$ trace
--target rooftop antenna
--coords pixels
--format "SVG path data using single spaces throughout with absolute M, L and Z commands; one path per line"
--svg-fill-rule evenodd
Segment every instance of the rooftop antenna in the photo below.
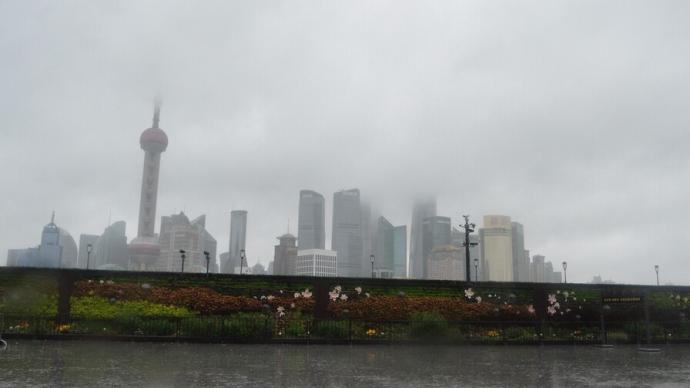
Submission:
M 287 227 L 287 234 L 291 233 L 290 232 L 290 219 L 288 216 Z
M 53 224 L 54 224 L 55 213 L 54 209 L 52 212 L 51 219 L 50 223 Z
M 154 108 L 153 125 L 152 127 L 157 129 L 159 128 L 160 114 L 161 99 L 159 95 L 157 95 L 154 99 Z

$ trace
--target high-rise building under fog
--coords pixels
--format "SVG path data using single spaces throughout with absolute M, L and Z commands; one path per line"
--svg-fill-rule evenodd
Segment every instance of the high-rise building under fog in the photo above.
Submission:
M 223 273 L 235 273 L 235 268 L 248 265 L 246 263 L 240 263 L 241 259 L 241 251 L 245 250 L 246 240 L 247 216 L 247 211 L 243 210 L 235 210 L 231 212 L 229 248 L 229 260 L 220 266 Z
M 511 219 L 507 216 L 493 215 L 488 215 L 484 217 L 484 224 L 480 231 L 480 247 L 482 259 L 482 266 L 484 269 L 484 280 L 493 281 L 505 281 L 510 282 L 514 280 L 513 275 L 513 248 Z
M 209 272 L 214 272 L 217 245 L 216 241 L 205 228 L 205 216 L 200 216 L 191 221 L 183 212 L 161 218 L 161 225 L 160 240 L 161 252 L 159 258 L 153 267 L 156 271 L 182 272 L 182 258 L 179 250 L 185 250 L 184 272 L 205 273 L 207 264 L 204 252 L 209 252 Z
M 529 275 L 530 269 L 530 261 L 529 257 L 525 255 L 524 230 L 523 225 L 517 222 L 511 222 L 512 246 L 513 270 L 513 277 L 514 281 L 523 282 L 528 282 L 530 277 Z
M 413 206 L 410 236 L 409 273 L 408 271 L 408 277 L 420 279 L 424 278 L 424 271 L 425 261 L 423 243 L 423 220 L 426 218 L 436 216 L 437 207 L 435 198 L 416 201 Z
M 407 228 L 406 224 L 401 226 L 396 226 L 393 231 L 393 251 L 394 271 L 393 278 L 407 278 Z
M 451 238 L 451 219 L 448 217 L 440 216 L 426 217 L 422 222 L 422 255 L 425 259 L 423 270 L 424 278 L 428 278 L 428 269 L 427 267 L 428 261 L 434 248 L 450 245 L 452 241 Z
M 308 190 L 301 190 L 300 192 L 298 222 L 298 241 L 299 249 L 325 249 L 325 201 L 323 195 L 314 191 Z
M 275 246 L 274 258 L 271 275 L 296 275 L 296 262 L 298 249 L 296 243 L 297 239 L 294 235 L 287 233 L 277 238 L 279 239 L 279 244 Z
M 362 268 L 363 252 L 363 245 L 361 231 L 361 222 L 360 193 L 358 189 L 350 189 L 341 191 L 334 193 L 333 208 L 333 219 L 332 250 L 337 252 L 337 263 L 338 267 L 337 272 L 338 276 L 349 277 L 355 277 L 360 276 Z

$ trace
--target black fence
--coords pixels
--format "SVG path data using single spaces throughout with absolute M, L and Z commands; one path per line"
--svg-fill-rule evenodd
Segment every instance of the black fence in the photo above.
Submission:
M 31 317 L 9 316 L 0 317 L 0 333 L 6 338 L 88 338 L 220 342 L 255 343 L 438 343 L 449 344 L 542 344 L 667 343 L 690 342 L 690 321 L 654 321 L 647 324 L 643 321 L 584 321 L 568 322 L 490 321 L 456 322 L 440 320 L 408 321 L 372 321 L 349 319 L 283 319 L 268 315 L 261 317 L 228 316 L 199 316 L 187 318 L 155 317 L 124 317 L 109 319 L 85 319 L 74 317 L 67 320 L 57 320 L 53 317 Z

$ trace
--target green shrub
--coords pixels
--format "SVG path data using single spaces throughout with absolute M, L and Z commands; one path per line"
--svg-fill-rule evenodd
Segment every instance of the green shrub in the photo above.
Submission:
M 344 339 L 349 337 L 348 329 L 348 321 L 332 320 L 321 320 L 316 323 L 313 331 L 313 335 L 320 337 L 331 339 Z
M 436 312 L 420 312 L 411 314 L 410 330 L 410 334 L 413 338 L 426 339 L 431 339 L 440 338 L 446 335 L 448 328 L 448 324 L 445 318 L 440 314 Z
M 273 319 L 262 314 L 242 313 L 232 315 L 232 316 L 224 320 L 223 332 L 222 336 L 246 340 L 259 340 L 270 336 L 270 331 L 274 324 Z
M 87 296 L 85 297 L 76 297 L 71 299 L 71 312 L 72 316 L 85 319 L 94 319 L 99 320 L 120 318 L 124 320 L 134 317 L 151 317 L 182 318 L 194 316 L 194 313 L 185 308 L 152 303 L 145 301 L 111 301 L 105 298 L 94 296 Z

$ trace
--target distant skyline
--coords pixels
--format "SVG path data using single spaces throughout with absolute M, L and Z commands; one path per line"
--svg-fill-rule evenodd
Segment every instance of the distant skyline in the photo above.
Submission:
M 300 189 L 311 189 L 325 195 L 326 247 L 330 247 L 334 192 L 357 187 L 363 199 L 394 225 L 410 225 L 414 197 L 436 195 L 439 215 L 450 217 L 456 226 L 464 213 L 479 225 L 484 214 L 505 214 L 524 225 L 525 247 L 555 263 L 568 260 L 568 282 L 588 282 L 595 275 L 621 283 L 655 284 L 654 264 L 659 264 L 661 283 L 689 284 L 687 221 L 690 210 L 690 115 L 690 51 L 688 47 L 690 3 L 680 1 L 642 2 L 463 2 L 239 3 L 192 3 L 174 0 L 157 2 L 73 3 L 7 1 L 0 3 L 0 49 L 3 59 L 0 83 L 0 263 L 4 265 L 7 249 L 36 246 L 53 209 L 57 224 L 77 239 L 80 234 L 101 234 L 109 221 L 126 221 L 128 240 L 136 236 L 143 156 L 138 143 L 141 132 L 150 126 L 153 97 L 160 92 L 163 102 L 160 124 L 171 140 L 161 166 L 155 232 L 160 230 L 160 217 L 180 213 L 206 215 L 206 229 L 218 240 L 218 253 L 227 251 L 231 210 L 248 210 L 246 253 L 250 265 L 272 261 L 276 236 L 285 233 L 288 218 L 296 235 Z

